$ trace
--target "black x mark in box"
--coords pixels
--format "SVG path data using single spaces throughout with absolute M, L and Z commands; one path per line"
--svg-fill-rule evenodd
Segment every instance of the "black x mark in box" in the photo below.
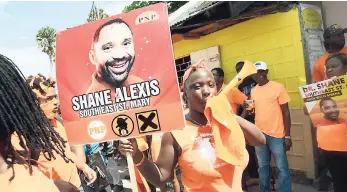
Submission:
M 161 130 L 159 118 L 157 110 L 149 110 L 151 111 L 146 111 L 138 113 L 136 113 L 136 117 L 138 128 L 139 133 L 141 134 L 153 132 L 157 132 Z

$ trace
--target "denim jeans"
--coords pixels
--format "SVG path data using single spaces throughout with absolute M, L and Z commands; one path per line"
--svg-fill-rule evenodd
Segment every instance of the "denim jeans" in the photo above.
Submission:
M 284 138 L 275 138 L 268 135 L 264 134 L 266 138 L 266 144 L 264 145 L 255 147 L 259 168 L 258 170 L 259 174 L 260 188 L 260 192 L 270 192 L 270 168 L 271 154 L 273 155 L 276 165 L 278 169 L 278 185 L 277 183 L 278 192 L 291 192 L 291 182 L 288 163 L 284 145 Z

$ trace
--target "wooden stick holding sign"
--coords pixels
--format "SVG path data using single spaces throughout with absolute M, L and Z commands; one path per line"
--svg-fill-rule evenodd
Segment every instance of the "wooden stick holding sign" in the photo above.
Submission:
M 131 153 L 128 152 L 126 155 L 127 161 L 129 172 L 131 184 L 132 191 L 134 192 L 138 192 L 136 177 L 135 173 L 135 169 L 134 169 L 135 167 Z

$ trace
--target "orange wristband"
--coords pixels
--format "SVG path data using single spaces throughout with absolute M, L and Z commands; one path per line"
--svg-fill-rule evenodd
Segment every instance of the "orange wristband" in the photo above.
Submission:
M 142 157 L 142 158 L 140 162 L 135 164 L 136 167 L 143 165 L 145 157 L 143 153 L 141 151 Z

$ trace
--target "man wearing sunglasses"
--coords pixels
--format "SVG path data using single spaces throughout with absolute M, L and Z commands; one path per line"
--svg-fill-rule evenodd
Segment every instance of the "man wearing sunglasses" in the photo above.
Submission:
M 312 82 L 318 82 L 327 79 L 325 71 L 325 62 L 326 60 L 329 56 L 330 55 L 334 53 L 347 53 L 347 47 L 345 47 L 345 39 L 344 35 L 347 31 L 347 29 L 343 29 L 340 25 L 334 24 L 325 29 L 323 36 L 324 38 L 324 46 L 327 52 L 318 59 L 314 65 L 312 76 Z

